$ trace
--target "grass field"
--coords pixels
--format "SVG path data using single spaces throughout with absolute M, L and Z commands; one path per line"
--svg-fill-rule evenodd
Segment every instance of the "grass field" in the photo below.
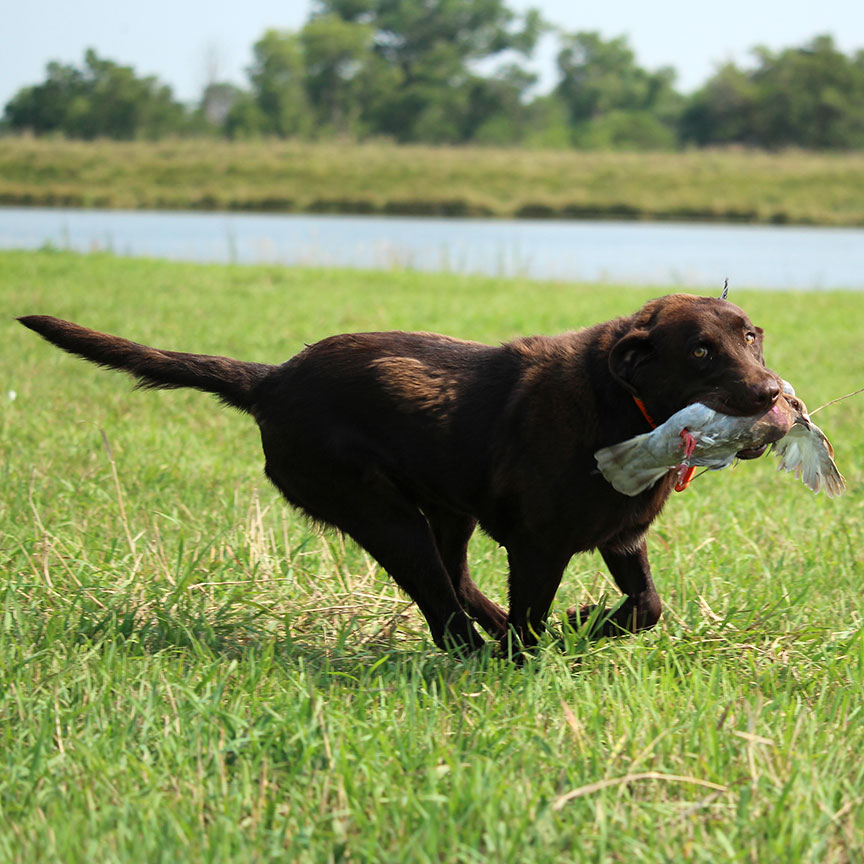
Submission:
M 157 346 L 277 362 L 325 334 L 356 329 L 423 328 L 492 342 L 531 332 L 554 332 L 629 312 L 658 291 L 413 274 L 202 266 L 44 252 L 0 254 L 0 295 L 4 312 L 0 380 L 0 861 L 597 862 L 860 862 L 864 856 L 864 394 L 818 414 L 851 488 L 840 500 L 818 498 L 766 458 L 698 479 L 671 502 L 649 537 L 654 573 L 667 608 L 659 629 L 637 638 L 589 643 L 557 624 L 566 606 L 615 592 L 597 557 L 574 558 L 555 603 L 551 633 L 522 669 L 488 654 L 460 663 L 433 648 L 420 618 L 366 555 L 334 534 L 320 534 L 282 505 L 263 478 L 256 431 L 250 421 L 199 392 L 132 392 L 128 380 L 62 354 L 13 321 L 14 314 L 49 313 Z M 767 331 L 767 361 L 792 381 L 811 408 L 864 384 L 864 294 L 741 293 L 734 296 Z M 475 579 L 497 600 L 504 598 L 505 555 L 480 535 L 470 550 Z
M 0 137 L 0 204 L 126 208 L 167 208 L 557 218 L 669 219 L 840 225 L 864 225 L 864 153 L 692 151 L 681 153 L 610 153 L 362 144 L 279 142 L 234 143 L 214 140 L 150 142 L 86 142 Z

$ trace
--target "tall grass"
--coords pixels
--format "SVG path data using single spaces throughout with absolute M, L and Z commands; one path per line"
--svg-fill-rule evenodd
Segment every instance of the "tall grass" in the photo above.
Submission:
M 188 141 L 146 142 L 83 142 L 21 138 L 0 138 L 0 204 L 126 208 L 182 208 L 528 217 L 680 219 L 839 225 L 864 225 L 864 153 L 823 154 L 802 152 L 692 151 L 680 153 L 610 153 L 336 143 Z
M 282 505 L 263 479 L 256 435 L 249 421 L 195 392 L 133 393 L 126 378 L 82 363 L 43 343 L 8 317 L 42 311 L 158 346 L 280 362 L 307 342 L 338 331 L 395 327 L 431 329 L 488 341 L 575 327 L 633 310 L 650 294 L 644 290 L 412 274 L 201 266 L 54 253 L 1 253 L 0 292 L 7 315 L 0 379 L 0 861 L 124 861 L 699 861 L 856 862 L 864 856 L 864 703 L 864 602 L 860 588 L 864 556 L 864 398 L 842 401 L 819 415 L 849 482 L 849 494 L 833 502 L 814 495 L 765 459 L 702 477 L 670 503 L 649 538 L 652 562 L 666 609 L 660 628 L 639 638 L 588 643 L 556 622 L 567 605 L 616 593 L 598 558 L 584 555 L 571 562 L 554 609 L 551 634 L 521 670 L 487 653 L 461 664 L 434 649 L 416 612 L 363 552 L 334 534 L 321 534 Z M 794 382 L 811 407 L 862 385 L 864 294 L 759 294 L 734 296 L 768 332 L 768 362 Z M 504 599 L 505 555 L 480 535 L 469 555 L 478 583 L 496 599 Z

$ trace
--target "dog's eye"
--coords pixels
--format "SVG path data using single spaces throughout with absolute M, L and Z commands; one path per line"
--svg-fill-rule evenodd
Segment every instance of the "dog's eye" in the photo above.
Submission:
M 747 332 L 745 335 L 745 341 L 749 344 L 753 344 L 756 340 L 756 334 L 752 332 Z
M 707 347 L 703 345 L 700 345 L 692 350 L 692 356 L 699 359 L 703 359 L 708 356 L 709 351 Z

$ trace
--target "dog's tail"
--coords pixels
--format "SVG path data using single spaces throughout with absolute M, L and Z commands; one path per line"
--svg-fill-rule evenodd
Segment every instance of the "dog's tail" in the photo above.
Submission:
M 85 328 L 73 323 L 49 316 L 35 315 L 17 318 L 23 325 L 33 330 L 55 345 L 104 367 L 125 371 L 138 380 L 138 387 L 146 389 L 169 389 L 189 387 L 217 394 L 224 403 L 249 412 L 256 401 L 255 395 L 258 385 L 274 367 L 265 364 L 251 363 L 224 357 L 183 353 L 160 350 Z

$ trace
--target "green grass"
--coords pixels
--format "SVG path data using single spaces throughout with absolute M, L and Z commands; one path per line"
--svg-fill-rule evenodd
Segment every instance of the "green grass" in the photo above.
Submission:
M 864 153 L 689 151 L 681 153 L 612 153 L 334 143 L 277 142 L 235 143 L 212 140 L 149 142 L 80 142 L 46 139 L 0 138 L 0 204 L 126 208 L 165 208 L 457 215 L 461 216 L 670 219 L 839 225 L 864 225 Z
M 819 415 L 851 488 L 840 500 L 817 497 L 765 459 L 699 478 L 685 494 L 674 496 L 649 538 L 655 577 L 667 608 L 659 629 L 637 638 L 586 643 L 556 623 L 567 606 L 615 591 L 596 556 L 573 559 L 554 607 L 552 632 L 522 669 L 487 654 L 461 664 L 434 649 L 417 614 L 365 554 L 333 534 L 320 534 L 281 504 L 262 476 L 257 435 L 250 421 L 196 392 L 132 392 L 126 377 L 96 369 L 52 348 L 10 319 L 16 314 L 50 313 L 158 346 L 277 362 L 319 337 L 345 330 L 395 327 L 432 329 L 491 342 L 530 332 L 554 332 L 630 312 L 656 290 L 411 274 L 202 266 L 57 253 L 0 253 L 0 293 L 4 313 L 0 381 L 0 861 L 595 862 L 858 862 L 864 855 L 864 594 L 864 395 L 832 406 Z M 732 296 L 767 330 L 767 361 L 794 382 L 811 408 L 863 385 L 864 294 L 739 293 Z M 505 555 L 479 535 L 470 554 L 476 579 L 496 600 L 504 599 Z

